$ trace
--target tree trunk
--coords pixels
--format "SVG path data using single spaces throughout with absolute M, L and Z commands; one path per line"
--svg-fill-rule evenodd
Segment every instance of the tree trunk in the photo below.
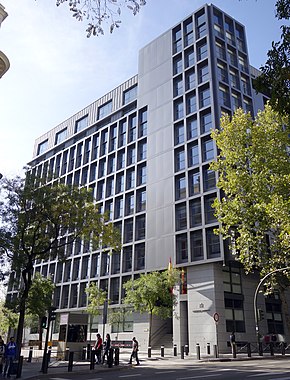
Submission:
M 39 317 L 39 322 L 38 320 L 39 324 L 39 344 L 38 349 L 41 350 L 42 350 L 42 342 L 43 330 L 42 325 L 41 321 L 42 323 L 42 319 L 43 318 Z

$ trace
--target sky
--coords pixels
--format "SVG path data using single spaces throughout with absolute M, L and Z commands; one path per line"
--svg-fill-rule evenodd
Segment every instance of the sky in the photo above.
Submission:
M 32 158 L 35 139 L 73 115 L 137 73 L 138 69 L 138 52 L 142 47 L 192 13 L 206 2 L 205 0 L 147 0 L 147 5 L 142 8 L 140 13 L 134 17 L 126 7 L 122 9 L 120 28 L 109 34 L 109 26 L 105 26 L 105 36 L 86 38 L 86 21 L 78 22 L 71 15 L 68 9 L 68 2 L 56 8 L 56 0 L 0 0 L 8 15 L 0 27 L 0 48 L 10 60 L 10 70 L 0 80 L 0 172 L 5 176 L 12 177 L 22 173 L 22 169 Z M 281 22 L 275 18 L 275 0 L 216 0 L 211 2 L 246 26 L 250 63 L 258 68 L 264 63 L 272 41 L 279 40 Z

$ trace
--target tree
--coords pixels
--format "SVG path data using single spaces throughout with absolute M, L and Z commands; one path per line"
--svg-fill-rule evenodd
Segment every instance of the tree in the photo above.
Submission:
M 50 306 L 51 306 L 53 293 L 55 287 L 53 281 L 49 278 L 42 277 L 38 272 L 33 279 L 31 287 L 28 295 L 26 307 L 28 313 L 29 313 L 33 316 L 38 316 L 39 334 L 39 349 L 42 349 L 42 334 L 43 332 L 42 319 L 47 313 Z
M 107 223 L 105 216 L 100 214 L 92 199 L 91 192 L 85 189 L 68 186 L 62 184 L 44 185 L 40 181 L 27 174 L 26 179 L 17 177 L 11 180 L 6 179 L 2 181 L 1 191 L 3 195 L 0 205 L 0 255 L 11 263 L 11 270 L 16 272 L 21 281 L 21 290 L 19 294 L 19 320 L 17 332 L 17 339 L 18 347 L 21 348 L 26 304 L 32 284 L 33 266 L 35 260 L 46 260 L 50 257 L 56 257 L 60 260 L 66 260 L 66 247 L 72 245 L 76 239 L 90 240 L 95 246 L 99 245 L 109 246 L 118 248 L 119 240 L 119 233 L 111 223 Z
M 270 105 L 266 105 L 265 110 L 259 112 L 254 120 L 241 109 L 236 110 L 231 120 L 228 115 L 224 115 L 221 120 L 221 128 L 211 132 L 220 152 L 215 163 L 211 163 L 211 168 L 218 171 L 219 177 L 218 186 L 222 191 L 223 196 L 221 200 L 216 199 L 214 203 L 217 218 L 221 224 L 220 231 L 225 239 L 229 238 L 232 242 L 231 247 L 232 252 L 243 265 L 247 272 L 258 271 L 262 277 L 273 270 L 289 266 L 290 255 L 290 188 L 289 119 L 274 111 Z M 284 289 L 286 284 L 279 275 L 272 278 L 272 286 L 279 285 L 280 291 Z
M 140 11 L 140 7 L 146 5 L 146 0 L 70 0 L 69 3 L 69 9 L 75 19 L 79 21 L 88 20 L 87 37 L 103 35 L 104 34 L 103 23 L 105 22 L 109 24 L 110 33 L 112 33 L 115 28 L 119 28 L 121 23 L 120 17 L 121 15 L 121 8 L 126 6 L 135 16 Z M 68 0 L 56 0 L 56 5 L 58 6 L 68 2 Z
M 126 293 L 124 301 L 124 304 L 132 306 L 134 310 L 143 313 L 149 313 L 150 318 L 149 323 L 149 346 L 151 346 L 152 326 L 153 315 L 155 315 L 165 319 L 172 316 L 172 309 L 176 302 L 176 296 L 172 291 L 173 286 L 179 281 L 180 276 L 179 271 L 175 269 L 171 269 L 163 272 L 153 272 L 146 274 L 141 274 L 139 278 L 135 280 L 130 280 L 123 285 Z
M 281 40 L 278 42 L 272 42 L 272 48 L 267 52 L 268 57 L 267 61 L 260 69 L 262 73 L 254 82 L 254 88 L 259 92 L 265 93 L 269 96 L 272 107 L 281 113 L 290 114 L 290 27 L 284 24 L 281 28 Z M 290 15 L 290 0 L 278 0 L 276 3 L 276 17 L 281 20 L 284 19 L 289 21 Z

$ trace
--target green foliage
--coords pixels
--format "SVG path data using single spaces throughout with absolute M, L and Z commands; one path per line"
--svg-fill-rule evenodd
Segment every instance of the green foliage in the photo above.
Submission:
M 103 290 L 98 287 L 96 283 L 92 282 L 93 283 L 90 283 L 86 289 L 86 292 L 88 296 L 88 304 L 87 309 L 88 313 L 92 315 L 93 316 L 97 316 L 101 314 L 101 309 L 100 309 L 104 304 L 107 299 L 107 293 Z
M 176 297 L 171 290 L 175 284 L 179 281 L 180 276 L 179 271 L 175 269 L 171 269 L 163 272 L 153 272 L 146 274 L 142 274 L 138 279 L 129 281 L 124 284 L 124 288 L 126 293 L 124 303 L 133 307 L 135 311 L 142 313 L 146 312 L 160 317 L 165 319 L 166 318 L 172 316 L 172 308 L 176 301 Z
M 290 167 L 289 144 L 289 120 L 273 110 L 268 104 L 264 110 L 259 113 L 254 121 L 240 109 L 236 111 L 231 120 L 229 116 L 224 115 L 221 120 L 221 129 L 213 131 L 212 135 L 216 142 L 220 153 L 216 162 L 211 164 L 211 168 L 218 171 L 219 175 L 218 187 L 223 191 L 224 197 L 220 200 L 216 199 L 214 206 L 216 210 L 216 215 L 221 224 L 221 232 L 225 238 L 233 238 L 232 251 L 243 264 L 247 272 L 258 269 L 262 276 L 273 270 L 289 265 L 290 253 Z M 266 240 L 267 234 L 271 240 L 271 248 L 270 250 Z
M 48 309 L 51 305 L 52 301 L 52 297 L 55 286 L 52 280 L 49 278 L 42 277 L 38 272 L 34 278 L 29 292 L 27 300 L 26 305 L 27 312 L 34 316 L 38 316 L 40 318 L 47 314 Z
M 271 100 L 271 105 L 279 112 L 283 114 L 290 114 L 290 27 L 284 24 L 281 28 L 281 38 L 279 42 L 272 42 L 272 47 L 268 52 L 268 58 L 265 64 L 259 69 L 262 71 L 262 75 L 257 78 L 254 82 L 254 86 L 257 91 L 265 93 L 269 95 Z M 276 3 L 276 17 L 279 19 L 284 19 L 288 20 L 290 16 L 290 0 L 278 0 Z

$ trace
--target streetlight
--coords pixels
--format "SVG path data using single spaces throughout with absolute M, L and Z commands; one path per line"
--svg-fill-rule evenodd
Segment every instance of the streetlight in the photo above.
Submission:
M 256 289 L 254 296 L 254 312 L 255 320 L 256 332 L 258 347 L 260 342 L 259 339 L 259 332 L 258 315 L 257 302 L 257 298 L 260 288 L 266 279 L 271 275 L 277 272 L 285 271 L 286 270 L 290 270 L 290 267 L 286 267 L 278 269 L 277 269 L 270 272 L 261 279 Z

